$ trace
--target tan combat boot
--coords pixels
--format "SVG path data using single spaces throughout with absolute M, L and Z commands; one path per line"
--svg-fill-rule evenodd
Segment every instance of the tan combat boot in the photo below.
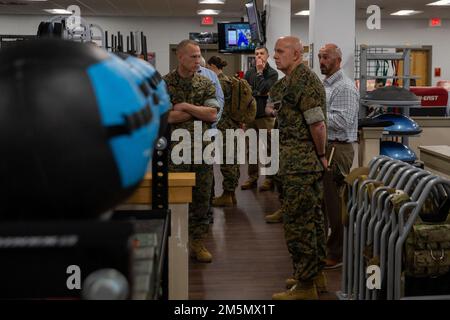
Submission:
M 268 223 L 281 223 L 283 220 L 283 213 L 282 209 L 280 209 L 278 210 L 272 214 L 268 215 L 265 216 L 265 221 Z
M 290 289 L 284 292 L 274 294 L 272 297 L 273 300 L 318 300 L 318 295 L 316 287 L 313 280 L 308 282 L 299 282 Z
M 232 207 L 234 204 L 235 197 L 234 192 L 226 191 L 224 191 L 222 195 L 220 197 L 216 198 L 212 201 L 212 206 L 219 207 Z
M 316 286 L 318 293 L 326 293 L 328 292 L 327 285 L 327 280 L 324 272 L 322 271 L 314 278 L 314 282 Z M 288 278 L 287 280 L 286 278 L 286 287 L 287 289 L 291 289 L 294 285 L 296 285 L 298 281 L 296 279 L 292 278 Z
M 191 240 L 189 244 L 191 257 L 195 259 L 200 262 L 207 263 L 213 262 L 212 261 L 212 256 L 211 254 L 205 247 L 202 240 L 198 239 L 194 240 Z
M 270 179 L 265 179 L 263 183 L 259 189 L 259 191 L 265 192 L 263 191 L 269 191 L 273 189 L 273 181 Z
M 235 194 L 235 192 L 232 192 L 232 200 L 234 205 L 238 204 L 237 203 L 237 200 Z
M 253 179 L 251 179 L 247 180 L 242 186 L 241 184 L 241 189 L 244 190 L 248 190 L 256 188 L 257 184 L 257 180 Z

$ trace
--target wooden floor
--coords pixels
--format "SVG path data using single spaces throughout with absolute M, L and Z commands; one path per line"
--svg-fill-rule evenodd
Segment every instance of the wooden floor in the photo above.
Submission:
M 202 264 L 190 260 L 189 281 L 189 298 L 193 300 L 270 300 L 273 293 L 285 290 L 284 285 L 285 279 L 292 275 L 292 269 L 291 260 L 285 242 L 282 224 L 267 224 L 264 220 L 264 215 L 275 211 L 280 207 L 276 192 L 259 192 L 255 190 L 242 191 L 239 187 L 236 194 L 238 205 L 232 208 L 214 208 L 214 222 L 211 226 L 209 235 L 206 241 L 207 247 L 213 255 L 213 262 L 209 264 Z M 340 288 L 341 269 L 327 271 L 329 293 L 321 295 L 320 299 L 330 300 L 336 298 L 335 292 Z M 216 194 L 220 196 L 222 178 L 215 167 L 216 187 Z M 246 180 L 246 167 L 241 167 L 242 176 L 240 183 Z

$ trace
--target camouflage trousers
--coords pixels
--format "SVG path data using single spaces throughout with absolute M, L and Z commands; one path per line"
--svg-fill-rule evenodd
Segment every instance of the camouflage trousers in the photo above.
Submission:
M 192 239 L 202 239 L 207 236 L 209 228 L 209 223 L 208 214 L 210 203 L 210 196 L 212 187 L 213 175 L 213 166 L 204 164 L 200 165 L 187 165 L 183 164 L 179 165 L 174 165 L 172 162 L 169 166 L 169 172 L 194 172 L 196 177 L 195 185 L 192 192 L 192 203 L 189 204 L 189 237 Z
M 238 184 L 240 176 L 240 167 L 237 163 L 237 156 L 236 158 L 237 150 L 237 144 L 235 140 L 234 147 L 234 151 L 233 164 L 226 164 L 226 158 L 224 155 L 224 164 L 220 164 L 220 170 L 223 177 L 223 184 L 222 182 L 223 191 L 234 192 Z M 226 145 L 226 130 L 231 129 L 235 130 L 239 129 L 239 124 L 227 117 L 223 117 L 219 123 L 218 128 L 221 132 L 223 136 L 223 149 L 227 154 Z
M 264 117 L 256 119 L 246 127 L 249 129 L 255 129 L 259 134 L 259 130 L 263 129 L 267 129 L 269 133 L 267 140 L 268 143 L 266 147 L 268 151 L 268 155 L 272 154 L 271 153 L 270 132 L 274 128 L 275 118 L 269 117 Z M 259 176 L 259 164 L 249 164 L 248 169 L 248 175 L 250 180 L 258 180 Z M 266 179 L 272 179 L 274 176 L 267 176 Z M 259 140 L 258 143 L 259 145 Z
M 281 176 L 280 176 L 277 174 L 273 176 L 272 179 L 275 186 L 275 189 L 278 193 L 278 197 L 281 204 L 283 207 L 283 189 Z
M 294 274 L 294 278 L 303 281 L 310 281 L 324 268 L 326 255 L 326 238 L 324 224 L 324 216 L 321 207 L 323 196 L 322 172 L 314 174 L 294 175 L 288 175 L 281 177 L 283 190 L 283 208 L 284 214 L 283 218 L 286 242 L 293 261 Z

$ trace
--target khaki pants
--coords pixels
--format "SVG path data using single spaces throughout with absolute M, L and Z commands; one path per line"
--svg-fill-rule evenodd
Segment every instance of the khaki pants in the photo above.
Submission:
M 343 228 L 341 214 L 340 196 L 342 196 L 343 188 L 345 187 L 344 178 L 349 173 L 353 163 L 354 153 L 353 145 L 350 143 L 346 144 L 340 143 L 334 143 L 330 142 L 327 151 L 327 158 L 328 160 L 333 146 L 335 149 L 334 155 L 328 171 L 324 176 L 324 203 L 323 207 L 327 218 L 326 229 L 331 228 L 331 233 L 327 242 L 328 258 L 340 261 L 342 260 L 343 234 Z
M 257 132 L 262 129 L 267 129 L 269 133 L 268 136 L 267 140 L 268 144 L 267 146 L 268 150 L 268 154 L 269 156 L 271 151 L 270 148 L 271 147 L 270 140 L 270 131 L 274 128 L 275 118 L 271 117 L 264 117 L 256 119 L 247 126 L 248 129 L 255 129 Z M 259 165 L 257 164 L 249 164 L 248 168 L 248 172 L 249 180 L 257 180 L 259 176 Z M 248 146 L 251 147 L 256 147 L 254 146 Z M 258 142 L 258 147 L 259 145 L 259 140 Z

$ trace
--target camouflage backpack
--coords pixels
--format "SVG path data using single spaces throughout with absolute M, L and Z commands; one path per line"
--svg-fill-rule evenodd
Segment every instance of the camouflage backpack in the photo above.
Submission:
M 405 267 L 406 275 L 413 277 L 435 277 L 443 275 L 450 271 L 450 234 L 449 203 L 447 198 L 439 208 L 429 197 L 422 206 L 422 211 L 408 236 L 405 245 Z M 432 216 L 438 217 L 433 219 L 429 217 Z
M 231 81 L 231 109 L 230 116 L 234 121 L 247 124 L 251 122 L 255 119 L 256 113 L 256 102 L 253 96 L 251 87 L 245 79 L 241 79 L 236 77 L 230 77 Z
M 450 224 L 416 224 L 407 239 L 405 249 L 405 267 L 406 275 L 414 277 L 430 277 L 444 275 L 450 271 Z

